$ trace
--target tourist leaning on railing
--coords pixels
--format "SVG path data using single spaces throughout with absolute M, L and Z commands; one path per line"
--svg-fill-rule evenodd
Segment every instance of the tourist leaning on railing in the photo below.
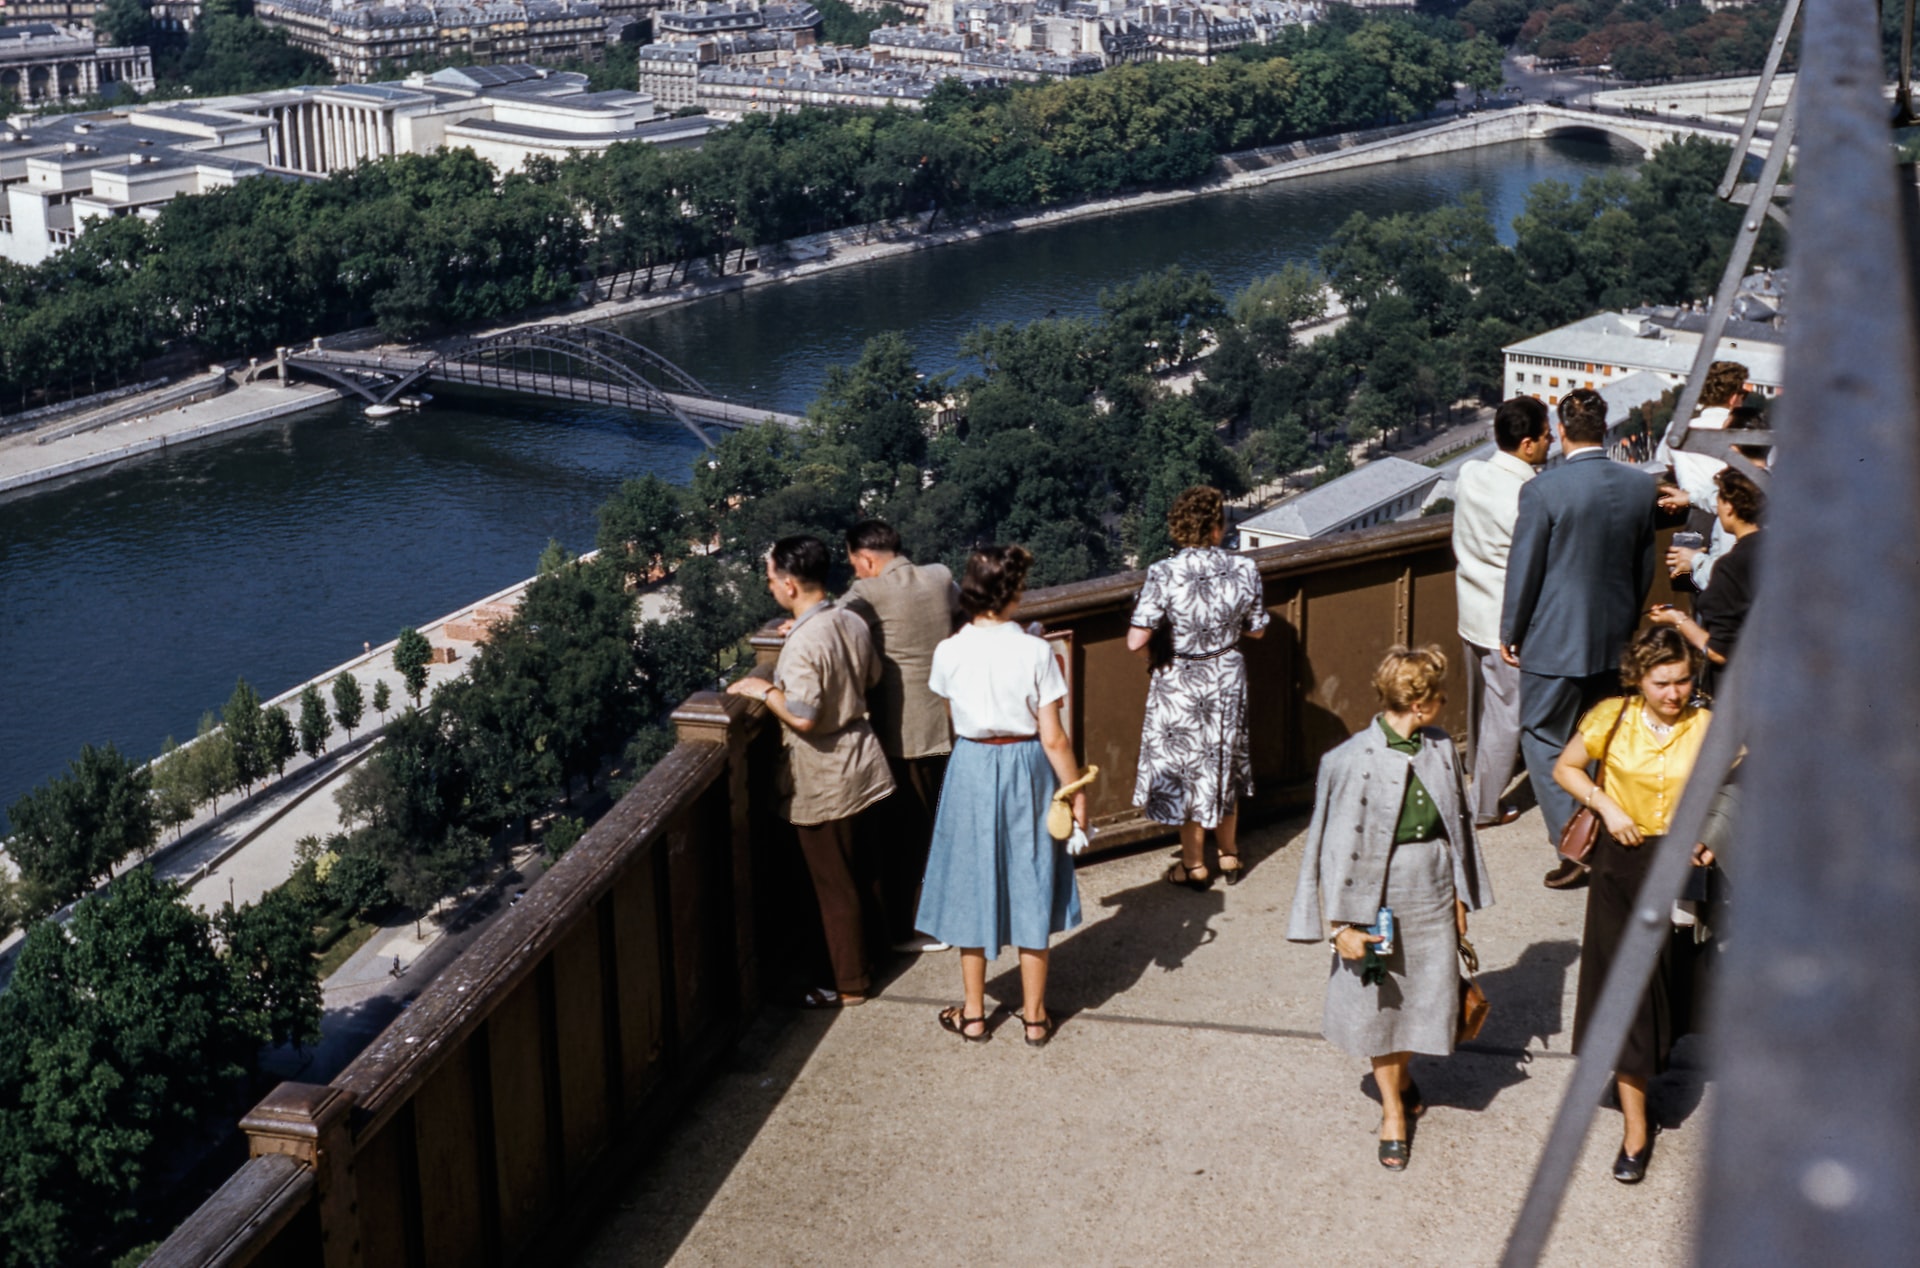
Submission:
M 1698 687 L 1711 697 L 1723 668 L 1729 663 L 1754 598 L 1762 522 L 1766 511 L 1766 496 L 1746 475 L 1728 466 L 1715 473 L 1717 522 L 1730 544 L 1714 568 L 1715 582 L 1696 597 L 1692 617 L 1669 604 L 1656 607 L 1648 614 L 1652 623 L 1673 626 L 1704 658 Z
M 867 719 L 866 691 L 880 678 L 880 663 L 863 620 L 829 601 L 825 589 L 830 562 L 825 544 L 813 536 L 794 536 L 775 542 L 765 562 L 768 587 L 775 601 L 794 617 L 770 680 L 751 676 L 730 684 L 728 692 L 759 699 L 782 725 L 787 777 L 780 782 L 784 814 L 794 826 L 814 885 L 835 981 L 834 987 L 810 989 L 801 1002 L 805 1007 L 830 1008 L 863 1004 L 870 989 L 873 958 L 867 931 L 877 926 L 879 911 L 874 875 L 855 830 L 856 817 L 894 790 L 885 757 Z
M 1433 725 L 1445 705 L 1446 656 L 1433 647 L 1391 649 L 1372 678 L 1383 709 L 1372 722 L 1322 758 L 1287 935 L 1294 942 L 1332 941 L 1334 950 L 1323 1010 L 1323 1034 L 1345 1053 L 1370 1059 L 1383 1106 L 1377 1160 L 1390 1170 L 1404 1170 L 1410 1159 L 1410 1121 L 1426 1108 L 1408 1069 L 1412 1054 L 1449 1055 L 1454 1049 L 1461 1008 L 1458 947 L 1467 930 L 1467 912 L 1491 905 L 1492 891 L 1473 825 L 1457 752 L 1447 732 Z M 1392 943 L 1386 946 L 1384 931 L 1391 910 Z
M 1067 686 L 1049 645 L 1014 622 L 1032 556 L 1020 546 L 987 546 L 971 552 L 961 587 L 961 603 L 972 620 L 935 650 L 929 688 L 949 702 L 957 741 L 947 769 L 917 919 L 918 929 L 960 949 L 963 1003 L 940 1011 L 940 1026 L 973 1043 L 990 1039 L 984 994 L 987 957 L 1010 944 L 1018 948 L 1023 997 L 1021 1015 L 1027 1045 L 1045 1046 L 1055 1024 L 1045 1005 L 1050 936 L 1078 926 L 1081 916 L 1073 869 L 1063 845 L 1050 834 L 1046 817 L 1055 792 L 1080 777 L 1072 745 L 1059 717 Z M 1079 791 L 1072 799 L 1073 820 L 1084 830 L 1087 824 L 1086 795 Z

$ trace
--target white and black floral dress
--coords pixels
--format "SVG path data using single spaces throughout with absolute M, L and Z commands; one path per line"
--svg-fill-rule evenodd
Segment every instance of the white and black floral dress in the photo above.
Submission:
M 1130 624 L 1150 630 L 1165 620 L 1171 624 L 1175 660 L 1152 673 L 1133 804 L 1154 821 L 1174 826 L 1190 820 L 1210 829 L 1235 810 L 1238 798 L 1253 792 L 1246 714 L 1247 693 L 1245 663 L 1237 645 L 1243 631 L 1263 630 L 1269 622 L 1258 572 L 1251 559 L 1214 547 L 1185 549 L 1150 567 Z

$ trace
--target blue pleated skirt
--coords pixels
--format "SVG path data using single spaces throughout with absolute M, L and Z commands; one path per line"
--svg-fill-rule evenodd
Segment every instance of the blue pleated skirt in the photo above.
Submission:
M 1047 948 L 1050 936 L 1079 926 L 1081 915 L 1073 868 L 1063 848 L 1046 830 L 1046 811 L 1059 784 L 1038 740 L 997 746 L 958 739 L 945 775 L 916 922 L 918 930 L 958 948 L 984 948 L 995 957 L 1007 945 L 1033 950 Z

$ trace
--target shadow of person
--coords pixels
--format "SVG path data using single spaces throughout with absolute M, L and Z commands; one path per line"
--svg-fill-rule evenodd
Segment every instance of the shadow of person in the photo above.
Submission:
M 1451 1059 L 1416 1056 L 1410 1067 L 1429 1103 L 1477 1111 L 1487 1109 L 1500 1092 L 1525 1080 L 1536 1047 L 1570 1056 L 1570 1039 L 1561 1042 L 1563 1003 L 1579 953 L 1579 943 L 1571 939 L 1531 944 L 1513 965 L 1476 975 L 1491 1007 L 1482 1033 L 1470 1044 L 1462 1045 Z M 1361 1081 L 1364 1094 L 1379 1100 L 1370 1074 Z
M 1197 893 L 1157 879 L 1101 898 L 1098 905 L 1114 911 L 1114 915 L 1082 927 L 1071 936 L 1055 944 L 1050 962 L 1047 992 L 1047 1012 L 1063 1024 L 1080 1010 L 1099 1008 L 1136 985 L 1149 970 L 1178 971 L 1193 951 L 1218 936 L 1210 922 L 1225 909 L 1225 897 L 1218 886 Z M 987 995 L 1012 1011 L 1022 1004 L 1022 988 L 1016 963 L 988 980 Z

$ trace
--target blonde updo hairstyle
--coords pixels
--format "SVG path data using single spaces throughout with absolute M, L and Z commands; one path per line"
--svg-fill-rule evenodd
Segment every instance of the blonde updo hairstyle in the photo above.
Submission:
M 1209 486 L 1191 486 L 1178 495 L 1169 509 L 1167 516 L 1169 534 L 1176 545 L 1182 548 L 1211 546 L 1214 531 L 1224 525 L 1224 497 L 1218 490 Z
M 1391 712 L 1404 712 L 1429 702 L 1443 694 L 1449 660 L 1437 645 L 1430 644 L 1419 648 L 1396 645 L 1389 650 L 1374 672 L 1372 683 L 1384 709 Z

